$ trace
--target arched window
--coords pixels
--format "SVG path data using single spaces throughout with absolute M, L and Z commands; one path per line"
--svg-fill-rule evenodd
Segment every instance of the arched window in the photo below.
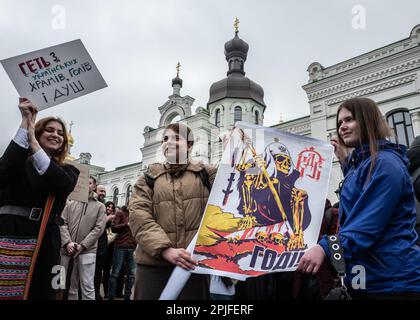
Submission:
M 414 138 L 413 128 L 410 115 L 408 110 L 398 110 L 388 115 L 387 116 L 387 120 L 390 127 L 393 130 L 396 137 L 391 137 L 391 142 L 397 142 L 404 145 L 409 146 Z
M 259 114 L 258 110 L 255 110 L 255 124 L 258 125 L 259 123 Z
M 240 106 L 236 106 L 234 110 L 234 123 L 236 123 L 238 121 L 242 121 L 242 110 Z
M 217 109 L 215 115 L 215 125 L 218 127 L 220 127 L 220 109 Z
M 118 199 L 119 189 L 117 188 L 116 187 L 113 193 L 113 201 L 116 207 L 117 205 L 118 207 Z
M 170 122 L 171 124 L 174 123 L 175 123 L 181 120 L 181 116 L 179 115 L 177 115 L 173 117 Z
M 126 201 L 125 205 L 128 206 L 130 197 L 131 197 L 132 191 L 132 186 L 130 185 L 128 185 L 126 192 L 126 199 L 125 203 Z

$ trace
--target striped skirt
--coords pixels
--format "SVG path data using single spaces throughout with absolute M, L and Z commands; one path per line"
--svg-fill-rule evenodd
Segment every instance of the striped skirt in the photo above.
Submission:
M 19 300 L 23 299 L 26 282 L 37 240 L 36 238 L 22 238 L 0 237 L 0 300 Z

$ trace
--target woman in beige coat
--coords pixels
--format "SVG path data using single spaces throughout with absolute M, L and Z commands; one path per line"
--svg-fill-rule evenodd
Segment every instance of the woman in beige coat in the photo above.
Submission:
M 135 255 L 137 265 L 135 289 L 135 299 L 158 299 L 176 265 L 191 271 L 198 264 L 185 249 L 191 241 L 198 230 L 209 194 L 209 189 L 214 180 L 216 168 L 190 161 L 190 155 L 194 141 L 191 129 L 184 125 L 178 123 L 174 123 L 167 126 L 164 131 L 161 144 L 163 154 L 166 160 L 163 164 L 157 163 L 150 165 L 148 170 L 135 184 L 129 207 L 130 215 L 129 225 L 138 244 Z M 196 299 L 209 299 L 208 276 L 193 274 L 180 294 L 179 299 L 191 300 Z

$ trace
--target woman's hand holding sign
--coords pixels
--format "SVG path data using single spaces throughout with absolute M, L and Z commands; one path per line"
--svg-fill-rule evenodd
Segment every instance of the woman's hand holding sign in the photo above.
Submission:
M 186 249 L 180 248 L 166 248 L 162 253 L 162 257 L 164 258 L 171 263 L 180 267 L 181 267 L 186 270 L 193 270 L 195 269 L 195 265 L 199 265 L 197 264 L 199 263 L 191 258 L 191 253 L 189 253 Z
M 316 245 L 313 247 L 304 254 L 299 263 L 298 268 L 297 270 L 303 273 L 312 274 L 310 273 L 315 274 L 317 273 L 325 258 L 326 257 L 323 249 L 320 245 Z
M 34 125 L 38 111 L 37 107 L 28 99 L 24 97 L 20 97 L 19 100 L 19 104 L 18 106 L 21 113 L 22 119 L 21 125 L 20 127 L 24 129 L 28 130 L 31 121 Z

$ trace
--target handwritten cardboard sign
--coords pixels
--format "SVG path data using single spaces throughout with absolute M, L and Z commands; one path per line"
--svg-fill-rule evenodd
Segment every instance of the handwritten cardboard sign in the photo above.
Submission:
M 106 87 L 107 85 L 80 39 L 39 50 L 6 59 L 0 61 L 19 94 L 21 96 L 29 98 L 40 110 L 48 108 L 76 98 Z
M 72 193 L 68 196 L 68 200 L 75 200 L 81 202 L 87 203 L 88 202 L 89 190 L 89 167 L 88 165 L 84 165 L 73 161 L 69 161 L 67 162 L 77 168 L 80 172 L 77 183 Z

